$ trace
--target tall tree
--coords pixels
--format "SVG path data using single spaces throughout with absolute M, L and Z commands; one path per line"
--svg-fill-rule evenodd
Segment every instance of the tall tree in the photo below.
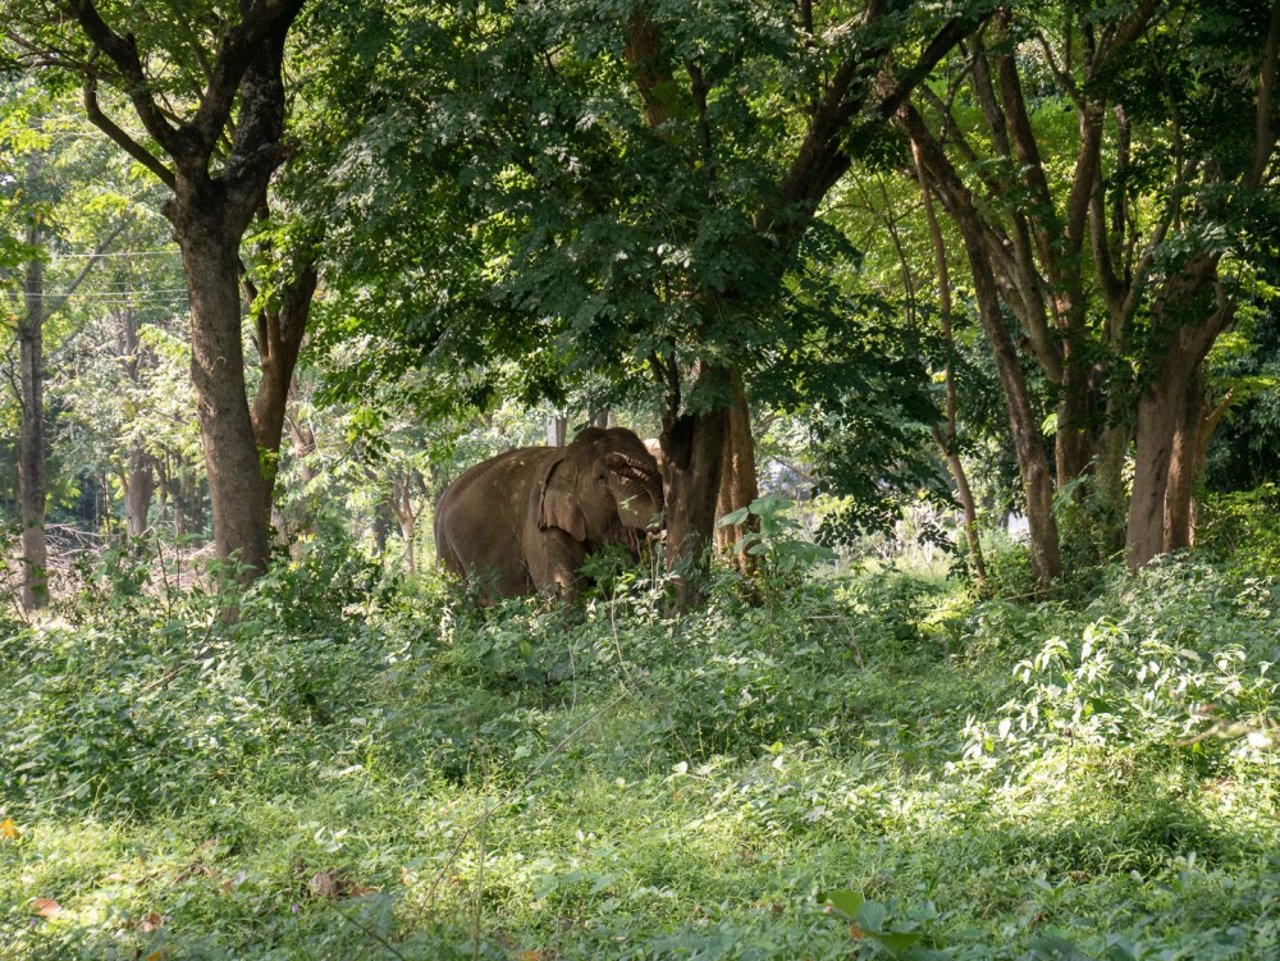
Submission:
M 1272 258 L 1275 242 L 1274 153 L 1280 129 L 1280 105 L 1275 94 L 1280 53 L 1280 3 L 1246 3 L 1234 8 L 1192 7 L 1193 16 L 1170 33 L 1159 49 L 1157 69 L 1172 119 L 1177 162 L 1174 171 L 1175 190 L 1161 226 L 1174 246 L 1152 272 L 1147 321 L 1133 332 L 1137 352 L 1134 479 L 1127 520 L 1126 557 L 1131 567 L 1139 567 L 1161 553 L 1189 546 L 1192 536 L 1192 488 L 1202 468 L 1210 434 L 1220 418 L 1206 402 L 1204 362 L 1217 339 L 1234 321 L 1240 294 L 1238 274 L 1256 271 L 1259 257 Z M 1206 62 L 1173 55 L 1179 44 L 1213 54 Z M 1123 285 L 1111 282 L 1112 298 L 1132 295 Z M 1106 248 L 1098 251 L 1103 276 L 1107 278 Z
M 191 306 L 192 371 L 212 501 L 216 550 L 221 558 L 235 558 L 249 574 L 265 571 L 268 552 L 268 505 L 258 440 L 246 393 L 241 323 L 241 242 L 254 216 L 262 209 L 272 174 L 285 158 L 285 92 L 282 72 L 286 38 L 304 0 L 246 0 L 240 3 L 178 5 L 147 13 L 106 10 L 124 23 L 112 26 L 92 0 L 30 3 L 5 1 L 10 39 L 26 51 L 30 60 L 80 75 L 88 118 L 171 191 L 164 208 L 182 253 Z M 136 134 L 110 116 L 99 92 L 106 86 L 126 98 L 145 134 Z M 258 428 L 278 448 L 280 430 L 273 422 Z M 296 359 L 296 349 L 276 353 L 282 365 Z M 270 404 L 271 414 L 284 418 L 282 405 Z

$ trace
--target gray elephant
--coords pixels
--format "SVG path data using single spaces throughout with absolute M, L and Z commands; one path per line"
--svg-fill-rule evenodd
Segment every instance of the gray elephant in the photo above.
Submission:
M 646 531 L 658 523 L 662 506 L 662 480 L 655 460 L 635 433 L 623 428 L 601 429 L 590 426 L 565 447 L 528 447 L 510 451 L 475 465 L 446 488 L 436 505 L 434 531 L 438 556 L 446 568 L 474 585 L 483 598 L 524 595 L 549 590 L 573 596 L 584 582 L 579 570 L 585 557 L 608 544 L 624 544 L 637 556 Z

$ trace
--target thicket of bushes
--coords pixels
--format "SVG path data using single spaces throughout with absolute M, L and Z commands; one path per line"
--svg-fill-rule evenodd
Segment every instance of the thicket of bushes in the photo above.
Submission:
M 1280 544 L 1263 492 L 1214 514 L 1208 551 L 1158 565 L 1135 578 L 1115 569 L 1035 603 L 974 598 L 962 584 L 885 571 L 838 577 L 780 571 L 761 593 L 724 574 L 705 609 L 678 621 L 667 615 L 660 585 L 620 572 L 577 607 L 549 609 L 531 600 L 477 612 L 439 583 L 389 583 L 340 544 L 258 582 L 228 622 L 215 595 L 158 596 L 99 590 L 40 626 L 10 625 L 0 643 L 0 855 L 0 944 L 12 958 L 649 958 L 1270 958 L 1280 953 L 1280 700 L 1280 590 L 1272 573 Z

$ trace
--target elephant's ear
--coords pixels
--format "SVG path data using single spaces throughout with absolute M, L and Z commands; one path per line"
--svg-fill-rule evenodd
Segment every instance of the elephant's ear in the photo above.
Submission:
M 557 528 L 564 530 L 580 543 L 587 538 L 585 516 L 578 505 L 575 491 L 566 469 L 562 469 L 563 458 L 551 462 L 544 474 L 540 490 L 538 528 L 542 530 Z

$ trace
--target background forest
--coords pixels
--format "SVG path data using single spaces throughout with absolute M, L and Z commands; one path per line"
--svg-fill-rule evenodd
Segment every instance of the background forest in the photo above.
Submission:
M 18 958 L 771 958 L 1264 959 L 1280 952 L 1280 800 L 1277 793 L 1280 512 L 1279 3 L 702 0 L 503 2 L 0 0 L 0 496 L 6 543 L 0 569 L 0 955 Z M 589 424 L 630 426 L 662 457 L 666 531 L 636 565 L 615 549 L 589 557 L 582 597 L 512 599 L 482 609 L 437 566 L 431 535 L 435 500 L 467 467 L 514 445 L 564 444 Z

